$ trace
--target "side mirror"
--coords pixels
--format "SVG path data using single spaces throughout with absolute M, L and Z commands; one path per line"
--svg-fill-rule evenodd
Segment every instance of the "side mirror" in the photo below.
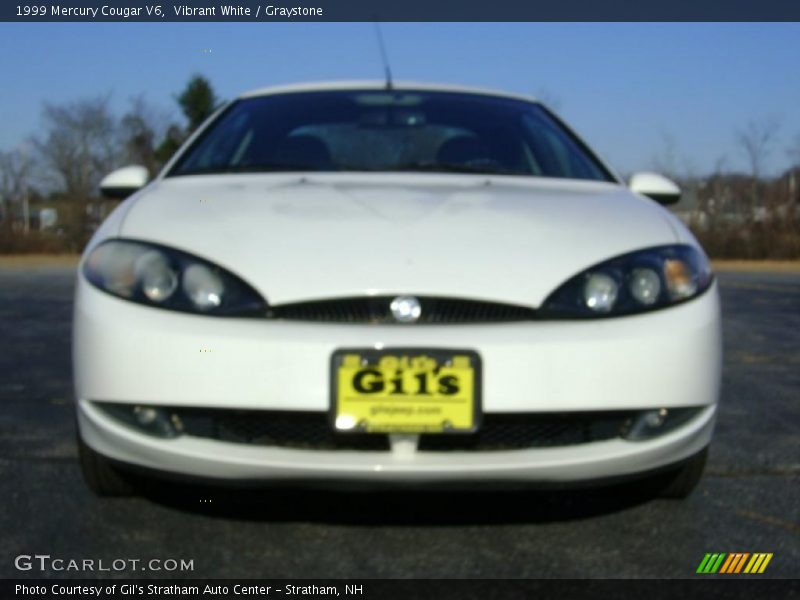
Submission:
M 100 189 L 103 196 L 110 198 L 126 198 L 147 184 L 149 177 L 148 171 L 145 167 L 137 165 L 132 165 L 115 170 L 103 178 L 100 184 Z
M 681 191 L 678 185 L 671 180 L 659 174 L 650 172 L 640 172 L 633 175 L 629 182 L 629 188 L 634 192 L 648 197 L 663 205 L 667 205 L 676 204 L 681 199 Z

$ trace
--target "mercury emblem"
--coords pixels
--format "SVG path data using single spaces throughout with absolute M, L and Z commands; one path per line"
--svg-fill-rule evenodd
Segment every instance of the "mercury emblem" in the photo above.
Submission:
M 418 299 L 412 296 L 398 296 L 391 301 L 390 309 L 395 320 L 400 323 L 412 323 L 417 321 L 421 315 L 422 309 L 421 305 Z

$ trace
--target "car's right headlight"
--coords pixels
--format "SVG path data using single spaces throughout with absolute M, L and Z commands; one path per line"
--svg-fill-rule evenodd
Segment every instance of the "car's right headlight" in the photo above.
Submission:
M 87 280 L 100 289 L 120 298 L 151 306 L 186 312 L 223 316 L 236 316 L 265 314 L 267 307 L 265 300 L 250 286 L 235 275 L 212 263 L 182 251 L 151 243 L 124 239 L 111 239 L 101 243 L 90 252 L 83 265 L 83 273 Z
M 627 315 L 664 308 L 693 298 L 703 293 L 711 284 L 713 280 L 709 261 L 702 251 L 690 245 L 676 244 L 650 248 L 633 252 L 610 259 L 591 267 L 572 277 L 551 294 L 543 304 L 539 314 L 544 318 L 594 318 Z

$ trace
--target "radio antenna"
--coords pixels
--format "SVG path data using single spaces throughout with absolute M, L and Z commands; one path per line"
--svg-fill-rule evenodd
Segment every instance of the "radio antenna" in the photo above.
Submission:
M 393 86 L 392 81 L 392 74 L 380 25 L 380 23 L 376 21 L 375 26 L 378 43 L 385 74 L 386 82 L 386 89 L 391 90 Z

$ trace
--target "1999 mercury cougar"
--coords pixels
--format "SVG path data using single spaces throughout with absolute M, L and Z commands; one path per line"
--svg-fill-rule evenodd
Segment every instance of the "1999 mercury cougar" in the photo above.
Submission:
M 81 462 L 86 481 L 97 494 L 129 493 L 131 468 L 161 475 L 259 483 L 400 485 L 574 484 L 666 472 L 666 496 L 686 496 L 700 479 L 714 425 L 721 371 L 720 311 L 717 288 L 706 255 L 686 227 L 662 206 L 680 198 L 678 186 L 655 173 L 637 173 L 626 184 L 551 112 L 533 99 L 478 89 L 379 82 L 287 86 L 246 93 L 211 116 L 151 182 L 144 168 L 132 165 L 109 174 L 100 185 L 105 194 L 127 198 L 98 229 L 80 261 L 75 301 L 73 354 Z

